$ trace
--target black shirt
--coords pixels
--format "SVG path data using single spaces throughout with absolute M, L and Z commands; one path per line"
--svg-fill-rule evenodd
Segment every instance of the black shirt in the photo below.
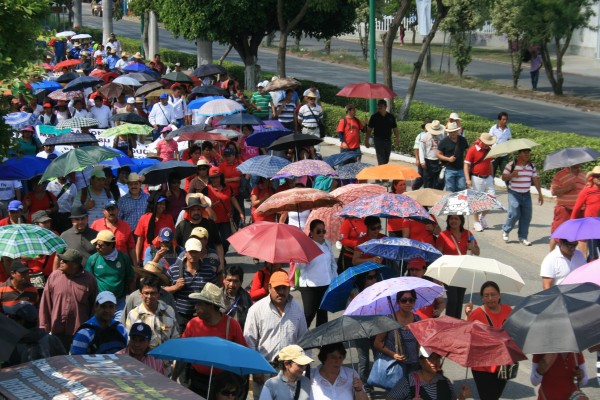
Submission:
M 210 248 L 216 249 L 217 245 L 222 245 L 222 241 L 216 224 L 212 221 L 206 218 L 202 218 L 201 222 L 197 224 L 193 224 L 188 219 L 184 219 L 177 225 L 175 234 L 175 238 L 177 242 L 180 246 L 185 247 L 185 243 L 189 238 L 193 229 L 197 227 L 201 227 L 205 228 L 208 232 L 209 236 L 207 245 Z
M 451 140 L 450 137 L 446 137 L 439 142 L 438 149 L 445 157 L 450 157 L 453 155 L 457 158 L 453 163 L 447 162 L 443 162 L 446 167 L 453 170 L 462 170 L 463 168 L 465 151 L 468 149 L 468 143 L 466 139 L 462 136 L 458 135 L 456 143 Z
M 87 260 L 91 255 L 96 253 L 96 246 L 90 242 L 96 238 L 98 232 L 88 227 L 85 228 L 83 232 L 79 232 L 73 227 L 63 232 L 60 236 L 67 244 L 67 247 L 78 250 L 81 254 L 83 258 L 82 265 L 86 266 Z
M 396 119 L 392 114 L 388 112 L 383 116 L 378 112 L 371 116 L 369 120 L 368 127 L 373 129 L 373 137 L 378 140 L 384 140 L 388 141 L 391 140 L 392 130 L 397 127 Z

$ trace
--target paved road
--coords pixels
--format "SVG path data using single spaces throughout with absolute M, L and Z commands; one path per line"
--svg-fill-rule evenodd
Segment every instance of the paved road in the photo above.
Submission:
M 458 112 L 466 112 L 494 119 L 500 111 L 504 110 L 508 112 L 513 123 L 521 123 L 535 128 L 565 132 L 573 132 L 588 136 L 600 136 L 600 114 L 588 113 L 567 107 L 535 101 L 517 99 L 505 96 L 501 96 L 425 82 L 419 82 L 415 95 L 416 99 L 441 107 L 452 109 Z M 299 78 L 328 82 L 341 87 L 349 83 L 368 80 L 368 72 L 360 69 L 288 56 L 288 73 Z M 174 38 L 170 32 L 160 29 L 160 46 L 195 54 L 196 49 L 194 43 Z M 139 24 L 122 20 L 114 22 L 114 29 L 117 34 L 132 38 L 139 38 Z M 271 51 L 259 50 L 259 63 L 264 70 L 276 71 L 276 54 Z M 84 7 L 84 25 L 101 29 L 101 18 L 92 17 L 87 7 Z M 401 94 L 405 92 L 409 81 L 405 78 L 394 77 L 395 91 Z M 219 58 L 225 50 L 224 46 L 214 44 L 214 57 Z M 240 57 L 233 50 L 228 57 L 230 61 L 241 63 Z M 377 81 L 383 81 L 380 73 Z M 433 116 L 442 119 L 447 116 Z

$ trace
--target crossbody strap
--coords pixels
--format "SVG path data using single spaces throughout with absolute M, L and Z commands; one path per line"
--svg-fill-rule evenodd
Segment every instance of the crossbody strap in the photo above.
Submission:
M 453 232 L 450 232 L 450 236 L 456 247 L 458 254 L 458 255 L 462 255 L 461 251 L 457 242 L 452 233 Z

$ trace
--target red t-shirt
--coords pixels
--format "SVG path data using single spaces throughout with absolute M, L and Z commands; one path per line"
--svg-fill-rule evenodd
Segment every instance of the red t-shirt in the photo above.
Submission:
M 147 213 L 142 215 L 134 232 L 137 237 L 141 237 L 144 243 L 142 253 L 141 255 L 143 260 L 143 256 L 145 253 L 147 248 L 151 243 L 148 242 L 146 237 L 147 235 L 149 222 L 152 215 L 151 213 Z M 170 228 L 174 233 L 175 228 L 172 216 L 164 212 L 159 218 L 155 225 L 155 237 L 157 236 L 159 231 L 164 227 Z
M 393 219 L 388 219 L 388 230 L 391 232 L 395 232 L 402 231 L 402 229 L 409 229 L 409 234 L 408 238 L 419 241 L 424 243 L 428 243 L 435 246 L 436 243 L 432 231 L 427 230 L 427 224 L 415 220 L 409 219 L 404 219 L 397 218 Z
M 344 141 L 347 145 L 350 150 L 360 149 L 360 131 L 365 127 L 359 119 L 346 116 L 339 121 L 336 131 L 343 133 Z
M 364 223 L 364 219 L 347 218 L 342 222 L 340 230 L 340 241 L 343 246 L 353 249 L 359 244 L 359 240 L 367 234 L 367 229 Z M 352 257 L 352 254 L 344 250 L 344 255 L 348 257 Z
M 538 400 L 563 400 L 568 398 L 577 388 L 574 382 L 574 373 L 566 373 L 576 369 L 580 364 L 584 363 L 584 359 L 582 353 L 577 353 L 577 358 L 575 358 L 575 353 L 568 353 L 565 357 L 562 353 L 557 356 L 556 360 L 546 372 L 543 377 L 538 394 Z M 533 363 L 539 363 L 544 355 L 542 354 L 534 354 L 532 360 Z
M 469 237 L 473 235 L 467 230 L 462 230 L 460 238 L 457 242 L 460 252 L 457 249 L 457 247 L 452 237 L 452 233 L 448 230 L 443 230 L 440 234 L 437 239 L 436 243 L 436 247 L 445 255 L 466 255 L 468 250 L 468 245 Z
M 211 185 L 210 184 L 208 187 L 208 196 L 212 202 L 211 208 L 212 208 L 216 215 L 215 223 L 224 223 L 229 222 L 229 216 L 231 213 L 232 206 L 231 199 L 233 192 L 230 186 L 226 184 L 222 191 Z
M 469 321 L 479 321 L 489 326 L 489 322 L 486 317 L 486 312 L 489 317 L 494 327 L 501 328 L 506 320 L 510 314 L 513 309 L 509 306 L 504 304 L 500 304 L 501 309 L 498 313 L 494 313 L 487 309 L 483 306 L 473 310 L 469 317 Z M 489 366 L 491 367 L 472 368 L 473 370 L 485 372 L 496 373 L 498 370 L 498 366 Z
M 492 166 L 492 162 L 493 158 L 484 159 L 489 151 L 485 150 L 481 147 L 481 143 L 478 139 L 474 145 L 469 148 L 466 154 L 464 161 L 467 165 L 468 164 L 474 165 L 471 170 L 471 174 L 478 175 L 484 177 L 491 175 L 493 170 Z
M 103 230 L 109 230 L 115 235 L 116 245 L 117 250 L 129 255 L 129 252 L 131 249 L 135 249 L 135 243 L 132 230 L 127 222 L 123 220 L 118 220 L 116 228 L 112 229 L 107 226 L 105 218 L 100 218 L 92 223 L 91 228 L 99 232 Z
M 600 189 L 596 185 L 584 187 L 579 194 L 575 203 L 572 213 L 571 218 L 580 218 L 582 213 L 584 217 L 600 217 Z
M 241 164 L 236 158 L 232 164 L 228 164 L 226 161 L 219 165 L 219 167 L 224 175 L 225 179 L 241 177 L 242 173 L 236 168 Z M 235 196 L 239 195 L 240 193 L 241 180 L 235 181 L 227 182 L 227 185 L 231 187 Z
M 29 192 L 26 196 L 24 202 L 28 199 L 30 203 L 29 209 L 27 217 L 27 222 L 31 223 L 31 216 L 36 212 L 42 210 L 46 210 L 52 208 L 52 206 L 57 204 L 57 200 L 55 195 L 47 191 L 46 191 L 40 199 L 36 198 L 34 192 Z
M 265 194 L 269 194 L 269 198 L 274 192 L 269 183 L 267 185 L 260 183 L 251 190 L 251 196 L 255 196 L 258 198 L 262 198 Z M 251 209 L 251 213 L 253 222 L 266 221 L 275 222 L 275 214 L 260 214 L 256 213 L 256 207 L 252 206 Z

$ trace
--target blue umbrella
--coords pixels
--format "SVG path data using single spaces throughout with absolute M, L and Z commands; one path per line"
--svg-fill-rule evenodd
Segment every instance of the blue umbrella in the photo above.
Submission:
M 290 164 L 290 161 L 281 157 L 266 155 L 254 157 L 244 162 L 236 168 L 245 174 L 257 175 L 266 178 L 270 178 L 275 175 L 284 167 Z
M 37 120 L 36 116 L 34 114 L 25 112 L 14 112 L 4 116 L 5 123 L 11 126 L 14 130 L 18 131 L 30 125 L 35 125 Z
M 18 158 L 8 158 L 5 163 L 0 164 L 0 180 L 28 180 L 36 176 L 43 174 L 46 169 L 51 162 L 51 160 L 33 156 L 25 156 Z
M 217 123 L 217 126 L 236 125 L 240 126 L 243 125 L 263 125 L 264 123 L 257 117 L 251 114 L 243 113 L 238 113 L 226 116 Z
M 333 279 L 324 295 L 319 308 L 332 312 L 336 312 L 346 308 L 351 292 L 355 285 L 356 276 L 374 270 L 378 270 L 378 280 L 384 280 L 395 276 L 394 271 L 384 265 L 371 262 L 366 262 L 359 265 L 351 267 L 345 270 L 339 275 Z
M 363 253 L 379 256 L 390 260 L 397 261 L 410 260 L 414 258 L 422 258 L 427 262 L 431 262 L 442 256 L 442 253 L 429 243 L 424 243 L 419 241 L 406 238 L 390 237 L 382 237 L 384 238 L 370 240 L 358 246 Z
M 339 165 L 349 160 L 360 156 L 361 152 L 358 150 L 353 150 L 351 151 L 334 154 L 324 159 L 324 161 L 332 167 Z
M 261 354 L 254 350 L 231 341 L 216 337 L 196 337 L 172 339 L 167 341 L 150 351 L 149 354 L 158 359 L 183 361 L 191 363 L 198 364 L 229 371 L 239 375 L 258 374 L 272 374 L 277 373 L 273 368 Z
M 274 128 L 281 128 L 281 129 L 285 128 L 283 124 L 280 121 L 276 120 L 266 120 L 262 121 L 264 125 L 257 125 L 253 126 L 254 132 L 255 133 Z
M 133 158 L 133 163 L 135 164 L 131 166 L 131 171 L 134 172 L 138 173 L 144 169 L 158 163 L 160 163 L 160 160 L 151 158 Z
M 132 158 L 128 157 L 125 153 L 118 149 L 112 148 L 106 146 L 102 146 L 102 147 L 111 149 L 121 154 L 121 156 L 113 159 L 103 161 L 99 164 L 101 165 L 113 168 L 119 168 L 123 166 L 131 166 L 135 165 L 135 164 Z
M 137 63 L 132 63 L 128 65 L 123 68 L 123 71 L 132 72 L 138 72 L 149 73 L 154 71 L 149 67 L 142 63 L 139 63 L 135 62 Z
M 194 109 L 199 109 L 201 106 L 210 101 L 220 99 L 224 99 L 224 97 L 222 96 L 208 96 L 206 97 L 201 97 L 196 99 L 192 101 L 188 104 L 188 108 L 193 110 Z
M 99 85 L 103 85 L 105 83 L 102 79 L 91 76 L 82 76 L 75 79 L 70 82 L 63 88 L 63 92 L 81 91 L 81 90 Z
M 259 132 L 255 132 L 246 138 L 245 141 L 247 145 L 255 147 L 267 147 L 271 145 L 274 141 L 281 137 L 286 136 L 292 133 L 292 131 L 288 129 L 284 128 L 270 128 L 268 129 L 263 129 Z
M 338 174 L 340 179 L 356 179 L 356 175 L 365 168 L 373 166 L 370 164 L 359 162 L 355 162 L 357 163 L 352 163 L 343 165 L 338 168 Z
M 60 89 L 62 89 L 62 85 L 59 82 L 47 80 L 42 80 L 44 81 L 36 82 L 31 84 L 32 87 L 35 91 L 35 93 L 39 93 L 41 91 L 45 90 L 52 91 Z

